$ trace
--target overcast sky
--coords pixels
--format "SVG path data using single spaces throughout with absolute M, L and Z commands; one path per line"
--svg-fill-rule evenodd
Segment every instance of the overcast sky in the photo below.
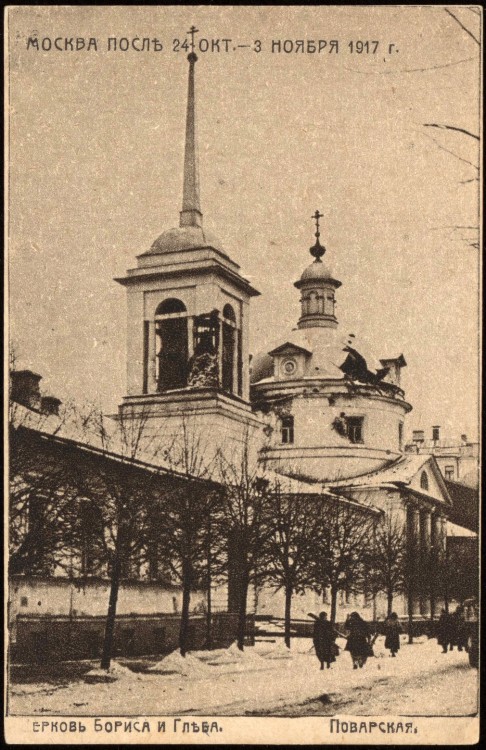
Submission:
M 251 302 L 251 352 L 266 350 L 295 326 L 299 315 L 299 293 L 292 285 L 311 260 L 307 250 L 313 241 L 311 215 L 317 207 L 323 214 L 321 239 L 327 248 L 326 259 L 343 285 L 338 291 L 336 312 L 344 333 L 352 332 L 370 345 L 379 358 L 405 353 L 404 388 L 414 409 L 408 418 L 408 430 L 441 424 L 444 435 L 478 434 L 478 251 L 476 247 L 478 140 L 464 134 L 424 127 L 425 123 L 447 124 L 479 134 L 479 47 L 473 38 L 441 7 L 69 7 L 9 8 L 10 76 L 10 211 L 9 234 L 10 332 L 18 354 L 18 365 L 42 373 L 44 390 L 63 399 L 98 400 L 108 412 L 114 411 L 125 393 L 126 325 L 126 290 L 114 282 L 163 230 L 177 225 L 181 206 L 184 125 L 188 67 L 184 52 L 173 53 L 171 43 L 195 23 L 201 39 L 232 38 L 231 52 L 198 54 L 196 85 L 202 207 L 205 227 L 219 236 L 229 254 L 263 295 Z M 26 44 L 33 30 L 42 38 L 96 37 L 99 51 L 37 51 Z M 271 40 L 339 40 L 339 54 L 271 53 Z M 107 51 L 107 38 L 158 37 L 164 44 L 163 52 Z M 447 6 L 464 26 L 479 36 L 479 19 L 474 8 Z M 349 41 L 379 41 L 378 52 L 359 55 L 350 51 Z M 232 46 L 262 41 L 262 52 Z

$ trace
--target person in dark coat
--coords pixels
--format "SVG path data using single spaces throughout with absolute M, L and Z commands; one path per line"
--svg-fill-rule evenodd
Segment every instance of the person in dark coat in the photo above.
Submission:
M 442 653 L 447 653 L 448 647 L 453 639 L 453 626 L 450 615 L 446 611 L 445 609 L 442 609 L 437 626 L 437 640 L 439 645 L 442 646 Z
M 400 635 L 403 631 L 396 613 L 392 612 L 386 619 L 384 624 L 385 636 L 385 648 L 390 650 L 392 657 L 396 657 L 396 654 L 400 648 Z
M 467 633 L 463 607 L 459 605 L 451 617 L 451 627 L 450 650 L 453 650 L 454 645 L 458 646 L 458 651 L 461 651 L 467 647 Z
M 315 619 L 313 637 L 313 642 L 316 654 L 321 666 L 321 670 L 324 669 L 324 662 L 329 669 L 332 663 L 336 660 L 335 653 L 337 649 L 335 639 L 339 634 L 328 620 L 326 612 L 321 612 L 318 618 L 312 616 Z
M 346 621 L 345 626 L 348 631 L 347 643 L 345 649 L 350 652 L 354 669 L 361 668 L 366 664 L 367 658 L 371 655 L 372 651 L 370 640 L 370 633 L 368 625 L 357 612 L 352 612 L 348 617 Z

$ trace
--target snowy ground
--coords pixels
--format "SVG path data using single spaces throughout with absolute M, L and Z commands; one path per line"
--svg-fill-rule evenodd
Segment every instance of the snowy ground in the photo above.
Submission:
M 349 654 L 343 651 L 330 670 L 320 671 L 310 639 L 294 639 L 290 655 L 279 638 L 276 643 L 261 642 L 241 653 L 233 646 L 226 650 L 194 652 L 185 661 L 174 653 L 158 664 L 151 662 L 144 673 L 121 670 L 115 683 L 86 684 L 78 675 L 65 684 L 29 683 L 11 685 L 9 711 L 13 715 L 37 714 L 90 715 L 282 715 L 293 716 L 345 714 L 364 715 L 410 714 L 417 715 L 474 715 L 477 709 L 477 670 L 469 668 L 467 653 L 454 651 L 443 655 L 435 640 L 420 639 L 408 646 L 405 635 L 397 658 L 390 658 L 384 650 L 382 637 L 375 643 L 375 654 L 362 670 L 353 670 Z

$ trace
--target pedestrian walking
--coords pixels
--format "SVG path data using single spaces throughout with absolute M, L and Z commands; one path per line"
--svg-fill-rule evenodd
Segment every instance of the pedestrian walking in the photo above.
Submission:
M 352 659 L 353 669 L 362 668 L 366 663 L 368 657 L 373 655 L 373 651 L 370 640 L 370 633 L 368 625 L 357 612 L 352 612 L 348 617 L 345 624 L 348 634 L 345 650 L 349 651 Z
M 467 632 L 463 606 L 459 605 L 451 617 L 451 629 L 450 650 L 452 651 L 454 646 L 457 646 L 459 652 L 466 649 L 467 645 Z
M 442 609 L 437 625 L 437 639 L 438 643 L 442 648 L 442 653 L 447 653 L 448 647 L 453 639 L 453 629 L 450 615 L 446 611 L 445 609 Z
M 330 668 L 332 662 L 336 661 L 336 656 L 338 651 L 338 647 L 335 643 L 335 639 L 340 633 L 334 628 L 332 624 L 327 618 L 327 612 L 321 612 L 318 617 L 310 613 L 309 614 L 315 621 L 313 635 L 313 642 L 316 654 L 320 664 L 320 670 L 324 669 L 324 662 Z
M 400 635 L 403 631 L 396 613 L 392 612 L 386 619 L 384 624 L 385 636 L 385 648 L 390 650 L 391 657 L 395 657 L 400 647 Z

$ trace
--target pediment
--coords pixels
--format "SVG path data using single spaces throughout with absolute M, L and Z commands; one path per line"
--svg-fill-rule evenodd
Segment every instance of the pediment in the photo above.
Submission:
M 273 357 L 278 355 L 289 354 L 304 354 L 305 356 L 309 356 L 313 353 L 311 351 L 303 347 L 297 345 L 290 342 L 286 342 L 267 353 Z

